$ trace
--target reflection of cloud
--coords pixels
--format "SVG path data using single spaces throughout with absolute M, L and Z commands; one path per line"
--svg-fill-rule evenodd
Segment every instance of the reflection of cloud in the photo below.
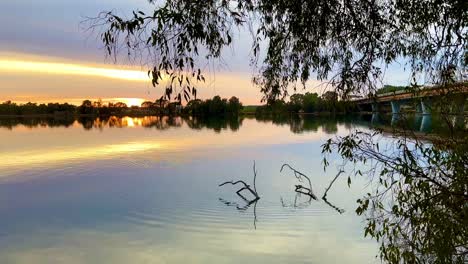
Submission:
M 328 217 L 300 218 L 292 215 L 290 218 L 274 221 L 271 226 L 254 231 L 249 230 L 224 228 L 217 225 L 208 227 L 202 232 L 195 232 L 168 226 L 161 228 L 152 228 L 129 225 L 124 226 L 107 223 L 103 230 L 93 231 L 85 229 L 65 230 L 58 230 L 54 232 L 55 236 L 48 236 L 46 232 L 21 236 L 13 243 L 4 248 L 0 249 L 0 262 L 13 263 L 164 263 L 199 263 L 237 263 L 241 262 L 250 263 L 254 259 L 258 263 L 369 263 L 375 260 L 376 244 L 370 241 L 355 237 L 355 233 L 351 229 L 360 229 L 358 218 L 352 223 L 338 219 L 333 220 Z M 328 222 L 327 226 L 336 228 L 322 229 L 324 221 Z M 307 230 L 303 232 L 295 230 L 298 225 Z M 284 230 L 280 232 L 274 227 L 278 225 L 283 226 Z M 113 226 L 110 231 L 105 229 L 109 226 Z
M 291 134 L 289 126 L 278 126 L 266 123 L 259 123 L 255 120 L 244 119 L 242 128 L 234 133 L 225 132 L 214 135 L 213 131 L 207 130 L 202 133 L 191 129 L 184 122 L 176 129 L 170 129 L 165 133 L 159 133 L 156 139 L 154 133 L 148 133 L 149 130 L 142 126 L 151 124 L 155 118 L 127 118 L 118 119 L 121 123 L 114 123 L 109 120 L 108 128 L 99 133 L 83 132 L 81 125 L 75 123 L 66 129 L 67 133 L 63 133 L 58 130 L 48 129 L 37 129 L 31 130 L 22 126 L 13 127 L 12 131 L 0 130 L 0 137 L 9 139 L 9 143 L 2 146 L 0 169 L 11 173 L 2 172 L 2 176 L 7 177 L 20 169 L 49 168 L 68 164 L 76 162 L 114 158 L 118 157 L 147 159 L 149 153 L 154 156 L 158 154 L 168 154 L 182 151 L 187 152 L 195 150 L 220 149 L 257 146 L 257 147 L 280 144 L 301 143 L 319 141 L 328 136 L 320 132 L 313 133 Z M 126 127 L 134 125 L 131 131 L 127 129 L 111 129 L 111 125 L 117 127 Z M 27 135 L 35 134 L 33 138 Z M 17 133 L 13 137 L 11 133 Z M 160 125 L 165 125 L 162 121 Z
M 0 156 L 1 163 L 0 164 L 0 169 L 25 168 L 36 165 L 43 166 L 47 164 L 61 164 L 73 161 L 94 159 L 109 158 L 124 154 L 128 154 L 159 149 L 163 147 L 162 145 L 156 142 L 131 142 L 127 143 L 106 145 L 100 145 L 92 147 L 80 147 L 65 149 L 54 150 L 42 149 L 38 150 L 12 153 L 3 152 Z

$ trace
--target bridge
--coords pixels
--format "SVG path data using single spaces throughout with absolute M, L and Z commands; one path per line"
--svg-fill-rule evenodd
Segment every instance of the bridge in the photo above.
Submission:
M 451 104 L 451 113 L 459 115 L 459 114 L 463 115 L 466 101 L 468 97 L 468 82 L 464 82 L 442 87 L 442 86 L 427 87 L 415 88 L 370 96 L 362 99 L 353 100 L 358 106 L 361 111 L 371 110 L 374 113 L 384 110 L 386 106 L 390 105 L 392 114 L 400 114 L 402 106 L 410 106 L 415 108 L 416 112 L 425 115 L 431 114 L 434 101 L 440 98 L 444 97 L 449 99 Z

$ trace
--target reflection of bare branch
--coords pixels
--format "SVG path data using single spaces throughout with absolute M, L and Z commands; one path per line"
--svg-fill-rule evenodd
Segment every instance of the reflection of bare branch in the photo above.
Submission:
M 312 190 L 312 186 L 310 178 L 304 174 L 298 171 L 293 168 L 288 164 L 284 163 L 286 164 L 283 164 L 280 170 L 281 173 L 284 167 L 287 167 L 293 171 L 295 176 L 298 180 L 300 182 L 304 181 L 302 179 L 302 178 L 306 178 L 307 179 L 309 184 L 309 188 L 305 187 L 301 185 L 295 185 L 295 191 L 309 196 L 315 200 L 317 200 L 317 198 L 313 192 Z
M 250 203 L 246 203 L 246 204 L 241 206 L 239 203 L 235 202 L 231 202 L 221 198 L 218 199 L 227 206 L 234 207 L 238 210 L 240 211 L 244 211 L 248 209 L 252 204 L 254 202 Z
M 297 209 L 301 209 L 306 207 L 310 205 L 311 203 L 312 197 L 308 195 L 306 195 L 310 198 L 306 201 L 298 203 L 298 199 L 301 195 L 302 194 L 298 192 L 295 197 L 294 202 L 293 204 L 289 204 L 285 203 L 282 197 L 280 197 L 280 201 L 283 207 L 287 208 L 288 207 L 292 207 Z
M 328 205 L 332 208 L 336 210 L 337 212 L 341 214 L 345 212 L 345 210 L 338 207 L 337 207 L 329 202 L 325 197 L 326 196 L 322 197 L 322 200 Z
M 254 229 L 256 229 L 257 216 L 256 213 L 256 208 L 258 200 L 259 199 L 255 200 L 254 205 L 254 211 L 253 209 L 254 217 Z
M 333 184 L 339 176 L 343 173 L 345 172 L 342 170 L 341 169 L 332 181 L 331 181 L 329 185 L 326 189 L 322 197 L 322 199 L 326 201 L 326 197 L 327 193 L 332 186 Z
M 246 211 L 253 203 L 253 210 L 254 218 L 253 222 L 254 226 L 254 229 L 256 229 L 257 216 L 256 211 L 256 207 L 259 200 L 260 199 L 256 199 L 249 203 L 241 207 L 238 203 L 225 200 L 221 198 L 219 198 L 219 201 L 228 206 L 231 206 L 236 207 L 237 210 L 242 211 Z

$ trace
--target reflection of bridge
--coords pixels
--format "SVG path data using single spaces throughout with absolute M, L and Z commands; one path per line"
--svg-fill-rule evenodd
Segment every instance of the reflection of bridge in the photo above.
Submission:
M 433 87 L 431 88 L 427 87 L 420 89 L 408 90 L 404 90 L 382 94 L 363 99 L 353 100 L 357 104 L 361 111 L 371 110 L 373 112 L 380 112 L 386 105 L 390 104 L 392 113 L 395 114 L 399 114 L 402 106 L 407 105 L 414 106 L 417 113 L 421 113 L 426 115 L 431 113 L 433 102 L 434 100 L 443 96 L 448 96 L 450 99 L 453 106 L 452 112 L 455 114 L 463 114 L 466 100 L 468 96 L 468 83 L 461 83 L 446 88 L 440 87 Z
M 414 116 L 414 118 L 412 126 L 412 130 L 417 133 L 417 132 L 426 133 L 431 133 L 433 129 L 433 120 L 432 115 L 426 115 L 418 115 Z M 389 123 L 390 124 L 382 124 L 381 116 L 377 113 L 373 113 L 371 119 L 371 125 L 379 127 L 385 131 L 389 131 L 394 129 L 398 124 L 401 119 L 400 115 L 393 114 Z M 452 124 L 460 126 L 460 122 L 464 122 L 464 119 L 457 119 L 453 120 L 450 120 L 454 123 Z
M 395 131 L 399 131 L 412 132 L 408 135 L 412 134 L 422 138 L 437 138 L 452 135 L 466 134 L 468 127 L 468 117 L 457 115 L 444 116 L 435 114 L 429 115 L 418 114 L 412 115 L 384 114 L 375 112 L 370 115 L 365 114 L 360 116 L 354 122 L 355 124 L 367 127 L 376 128 L 380 129 L 384 132 L 391 133 Z

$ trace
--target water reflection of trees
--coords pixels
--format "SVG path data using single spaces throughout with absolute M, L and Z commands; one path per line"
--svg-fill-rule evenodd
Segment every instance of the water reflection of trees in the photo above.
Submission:
M 233 116 L 227 117 L 203 117 L 205 118 L 197 117 L 191 117 L 183 119 L 186 124 L 191 128 L 196 130 L 200 130 L 205 128 L 207 129 L 211 129 L 218 133 L 229 128 L 229 130 L 234 131 L 238 131 L 241 126 L 243 121 L 243 117 Z
M 153 128 L 160 130 L 164 130 L 168 129 L 172 127 L 179 127 L 183 125 L 183 121 L 180 117 L 158 116 L 130 117 L 123 117 L 112 116 L 108 117 L 93 118 L 87 117 L 81 117 L 77 120 L 78 124 L 82 125 L 84 129 L 88 130 L 93 129 L 116 128 L 138 127 Z
M 94 130 L 92 129 L 102 130 L 106 128 L 119 128 L 136 127 L 153 128 L 157 130 L 166 130 L 172 128 L 176 128 L 185 125 L 192 129 L 198 130 L 205 129 L 213 130 L 220 133 L 223 130 L 238 131 L 242 124 L 243 118 L 237 117 L 212 117 L 208 118 L 186 117 L 160 116 L 128 117 L 119 117 L 115 116 L 103 117 L 97 117 L 81 116 L 76 119 L 72 117 L 67 119 L 50 117 L 7 118 L 0 119 L 0 126 L 8 129 L 12 129 L 16 127 L 22 126 L 30 128 L 49 127 L 59 127 L 80 126 L 87 130 Z
M 6 128 L 10 130 L 20 125 L 29 128 L 52 127 L 67 127 L 72 126 L 75 121 L 75 118 L 56 118 L 52 117 L 36 118 L 30 118 L 17 117 L 13 118 L 0 118 L 0 127 Z
M 467 119 L 441 120 L 441 116 L 424 116 L 412 115 L 400 116 L 397 118 L 390 115 L 380 115 L 376 116 L 368 115 L 325 116 L 307 115 L 297 115 L 282 114 L 278 115 L 237 116 L 225 117 L 181 117 L 159 116 L 127 117 L 119 117 L 115 116 L 103 117 L 88 117 L 84 116 L 76 118 L 70 117 L 40 117 L 0 118 L 0 127 L 12 129 L 18 126 L 23 126 L 28 128 L 51 127 L 61 127 L 80 126 L 87 130 L 113 128 L 142 127 L 163 130 L 185 126 L 195 130 L 207 129 L 220 133 L 223 131 L 236 131 L 240 129 L 245 119 L 255 119 L 257 122 L 273 124 L 279 126 L 285 126 L 289 127 L 291 132 L 298 134 L 302 133 L 322 131 L 327 134 L 334 134 L 338 131 L 338 127 L 342 126 L 348 129 L 357 126 L 382 129 L 384 131 L 392 131 L 396 128 L 408 129 L 422 133 L 430 133 L 440 135 L 444 135 L 450 132 L 446 122 L 462 124 L 458 126 L 466 127 L 467 123 Z
M 328 116 L 306 115 L 266 115 L 264 116 L 257 116 L 255 117 L 257 121 L 268 123 L 270 122 L 277 125 L 288 125 L 292 133 L 317 132 L 320 128 L 324 132 L 328 134 L 333 134 L 337 132 L 339 125 L 343 125 L 350 128 L 353 118 L 349 116 Z

